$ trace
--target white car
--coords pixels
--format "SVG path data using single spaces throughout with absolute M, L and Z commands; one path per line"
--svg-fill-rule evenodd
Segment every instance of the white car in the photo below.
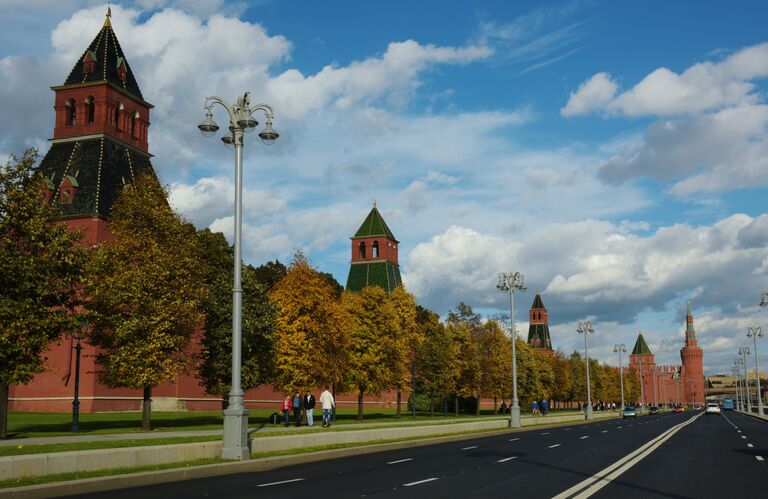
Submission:
M 717 403 L 708 403 L 706 404 L 705 413 L 706 415 L 713 414 L 719 414 L 721 413 L 721 409 Z

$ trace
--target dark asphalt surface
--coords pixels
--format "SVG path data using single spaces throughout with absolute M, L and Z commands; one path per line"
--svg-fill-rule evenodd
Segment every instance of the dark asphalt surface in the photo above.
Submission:
M 191 498 L 214 497 L 240 498 L 347 497 L 552 497 L 599 472 L 669 429 L 694 417 L 695 413 L 641 416 L 636 420 L 614 420 L 588 424 L 535 429 L 450 443 L 399 450 L 292 466 L 264 472 L 239 474 L 106 492 L 82 496 L 90 498 Z M 647 457 L 596 493 L 597 497 L 768 497 L 768 461 L 758 461 L 754 456 L 760 454 L 768 460 L 768 424 L 729 412 L 722 416 L 702 416 L 679 431 Z

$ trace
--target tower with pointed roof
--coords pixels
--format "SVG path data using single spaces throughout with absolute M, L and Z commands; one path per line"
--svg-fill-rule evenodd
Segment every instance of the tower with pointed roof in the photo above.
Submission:
M 62 85 L 51 87 L 55 94 L 55 124 L 51 147 L 38 167 L 46 179 L 45 200 L 59 205 L 65 223 L 84 232 L 84 244 L 92 244 L 112 238 L 105 227 L 112 205 L 126 185 L 131 184 L 143 172 L 154 174 L 148 147 L 148 131 L 152 105 L 145 101 L 130 66 L 111 26 L 111 14 L 108 10 L 103 26 L 75 64 Z
M 705 400 L 703 365 L 703 350 L 697 344 L 693 318 L 690 301 L 687 302 L 686 321 L 685 345 L 680 352 L 682 364 L 681 376 L 684 384 L 685 400 L 697 404 L 703 405 Z
M 352 291 L 361 291 L 364 287 L 374 285 L 379 286 L 389 293 L 402 283 L 398 260 L 398 244 L 399 244 L 378 210 L 375 201 L 373 207 L 356 233 L 351 238 L 351 262 L 346 289 Z
M 548 312 L 544 305 L 539 292 L 537 292 L 532 305 L 529 311 L 529 323 L 528 344 L 535 349 L 552 354 L 553 352 L 548 324 Z
M 642 385 L 642 394 L 645 400 L 639 400 L 641 403 L 650 405 L 658 400 L 658 394 L 656 393 L 657 381 L 654 371 L 656 368 L 655 358 L 641 331 L 629 356 L 629 365 L 630 373 L 633 369 L 637 374 Z

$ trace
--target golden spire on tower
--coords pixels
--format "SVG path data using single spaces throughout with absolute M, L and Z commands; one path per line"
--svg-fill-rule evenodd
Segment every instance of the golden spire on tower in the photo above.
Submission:
M 110 26 L 111 28 L 111 23 L 110 19 L 111 15 L 111 8 L 108 6 L 106 14 L 106 17 L 104 22 L 104 26 Z

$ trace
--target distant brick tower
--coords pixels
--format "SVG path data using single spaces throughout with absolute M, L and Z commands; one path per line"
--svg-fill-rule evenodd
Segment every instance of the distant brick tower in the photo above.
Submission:
M 641 398 L 637 401 L 647 405 L 652 405 L 657 400 L 656 395 L 654 375 L 652 371 L 656 368 L 655 359 L 642 334 L 643 333 L 639 333 L 637 340 L 629 356 L 629 369 L 636 371 L 642 384 L 642 391 Z
M 376 285 L 388 292 L 392 291 L 398 286 L 402 284 L 398 260 L 398 242 L 379 212 L 375 202 L 372 209 L 356 233 L 351 238 L 351 245 L 352 259 L 346 289 L 352 291 L 360 291 L 367 286 Z
M 686 318 L 686 334 L 685 345 L 680 352 L 682 363 L 681 377 L 684 386 L 685 402 L 690 403 L 703 405 L 705 400 L 703 365 L 703 350 L 697 344 L 690 301 L 688 300 Z
M 541 298 L 540 293 L 537 292 L 529 313 L 529 323 L 528 344 L 533 348 L 546 353 L 553 354 L 548 323 L 548 313 Z
M 62 221 L 68 225 L 84 232 L 83 244 L 90 245 L 112 238 L 105 225 L 112 206 L 124 187 L 133 182 L 142 171 L 154 174 L 148 150 L 148 131 L 152 105 L 144 101 L 139 87 L 112 28 L 109 10 L 103 26 L 74 66 L 63 85 L 52 87 L 55 92 L 55 125 L 51 148 L 41 162 L 39 168 L 46 178 L 47 188 L 43 194 L 48 202 L 58 204 L 63 214 Z

